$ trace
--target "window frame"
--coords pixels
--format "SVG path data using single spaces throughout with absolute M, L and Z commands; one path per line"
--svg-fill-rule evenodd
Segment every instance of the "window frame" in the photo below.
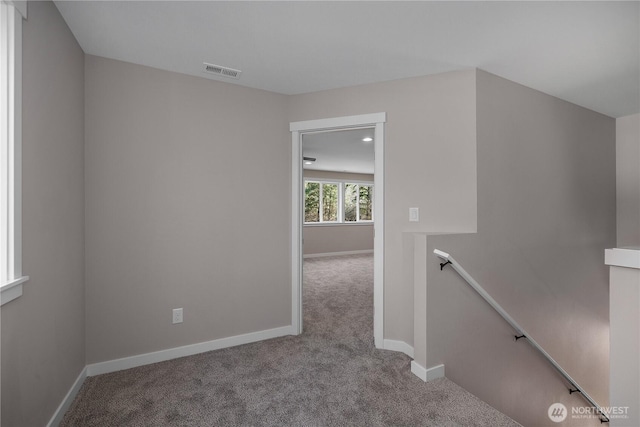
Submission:
M 0 306 L 22 296 L 22 286 L 30 277 L 22 275 L 22 225 L 21 221 L 22 195 L 21 179 L 22 171 L 22 22 L 26 17 L 26 2 L 15 3 L 8 1 L 0 0 L 0 76 L 0 84 L 3 89 L 0 95 L 0 174 L 0 244 Z
M 373 215 L 373 193 L 374 195 L 373 188 L 374 188 L 373 183 L 369 183 L 360 181 L 343 181 L 343 189 L 348 184 L 352 184 L 357 186 L 356 197 L 356 221 L 347 221 L 343 216 L 344 224 L 364 223 L 366 224 L 374 222 Z M 369 192 L 370 196 L 371 214 L 372 219 L 368 220 L 362 220 L 360 217 L 360 187 L 370 187 L 371 190 Z M 347 201 L 343 199 L 343 211 L 344 209 L 344 203 Z
M 305 222 L 303 214 L 303 226 L 321 226 L 364 225 L 372 225 L 375 220 L 373 213 L 373 206 L 374 182 L 369 181 L 322 178 L 304 177 L 303 182 L 303 192 L 308 182 L 320 184 L 319 189 L 319 222 Z M 323 215 L 322 190 L 323 184 L 338 184 L 338 221 L 323 221 Z M 345 188 L 346 184 L 355 184 L 358 186 L 357 201 L 357 221 L 345 221 Z M 371 192 L 372 220 L 360 220 L 360 209 L 359 198 L 360 200 L 359 190 L 360 186 L 364 186 L 371 187 Z M 306 207 L 306 197 L 303 193 L 302 203 Z

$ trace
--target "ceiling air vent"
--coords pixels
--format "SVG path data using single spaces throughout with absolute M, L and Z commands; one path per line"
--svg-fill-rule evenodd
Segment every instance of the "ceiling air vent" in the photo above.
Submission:
M 204 71 L 208 73 L 235 79 L 239 79 L 242 72 L 239 70 L 234 69 L 213 64 L 203 63 L 204 67 Z

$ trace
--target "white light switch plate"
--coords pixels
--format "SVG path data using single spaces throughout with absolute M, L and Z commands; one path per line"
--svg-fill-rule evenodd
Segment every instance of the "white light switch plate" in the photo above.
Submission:
M 413 208 L 409 208 L 409 221 L 412 222 L 419 222 L 419 208 L 415 207 L 411 207 Z

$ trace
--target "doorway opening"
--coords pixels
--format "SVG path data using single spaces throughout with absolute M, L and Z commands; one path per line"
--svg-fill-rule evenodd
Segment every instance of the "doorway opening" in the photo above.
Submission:
M 379 113 L 356 116 L 352 116 L 291 123 L 292 142 L 292 328 L 295 334 L 303 333 L 303 314 L 302 295 L 304 251 L 303 240 L 303 227 L 306 222 L 360 222 L 365 224 L 369 218 L 373 222 L 374 234 L 374 252 L 373 329 L 374 343 L 377 348 L 383 348 L 384 308 L 384 170 L 384 124 L 386 120 L 386 113 Z M 321 196 L 323 183 L 316 179 L 317 185 L 311 189 L 319 198 L 317 207 L 313 204 L 305 213 L 304 161 L 303 157 L 307 157 L 307 163 L 320 163 L 319 158 L 304 154 L 303 145 L 305 141 L 314 141 L 333 132 L 347 132 L 352 135 L 365 130 L 369 135 L 362 138 L 373 138 L 369 142 L 373 145 L 374 159 L 373 185 L 368 184 L 367 180 L 346 179 L 342 180 L 325 178 L 326 190 L 330 197 L 326 198 L 329 204 L 337 197 L 338 202 L 330 206 L 322 206 Z M 351 198 L 351 202 L 343 200 L 346 194 Z

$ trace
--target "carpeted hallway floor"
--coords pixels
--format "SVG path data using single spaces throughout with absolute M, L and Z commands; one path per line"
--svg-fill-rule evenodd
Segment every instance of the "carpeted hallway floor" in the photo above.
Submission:
M 373 259 L 371 255 L 353 256 L 309 259 L 305 261 L 304 304 L 305 333 L 296 337 L 285 337 L 216 351 L 88 378 L 61 424 L 65 426 L 404 426 L 518 426 L 514 421 L 484 403 L 444 377 L 426 384 L 410 373 L 410 358 L 400 353 L 375 349 L 373 345 Z

